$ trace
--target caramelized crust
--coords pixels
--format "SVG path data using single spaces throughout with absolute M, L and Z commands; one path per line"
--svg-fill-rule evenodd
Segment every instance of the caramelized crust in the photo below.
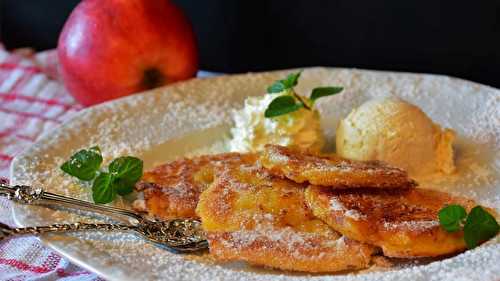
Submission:
M 370 264 L 375 248 L 371 246 L 348 239 L 340 235 L 319 219 L 315 218 L 305 202 L 304 193 L 305 186 L 288 180 L 274 177 L 261 167 L 248 165 L 236 166 L 225 166 L 212 185 L 201 194 L 196 213 L 201 217 L 203 227 L 207 232 L 211 255 L 221 261 L 244 261 L 257 265 L 288 270 L 311 272 L 331 272 L 344 270 L 365 268 Z
M 347 237 L 381 247 L 385 256 L 407 258 L 420 257 L 431 257 L 455 253 L 465 250 L 466 246 L 463 238 L 463 232 L 450 233 L 441 228 L 438 217 L 438 213 L 441 208 L 450 204 L 459 204 L 469 210 L 475 205 L 473 201 L 441 192 L 417 188 L 396 190 L 365 190 L 361 189 L 353 190 L 335 190 L 327 187 L 309 186 L 306 191 L 306 200 L 316 216 Z
M 223 153 L 225 154 L 209 155 L 200 156 L 189 159 L 185 158 L 161 165 L 150 171 L 144 173 L 142 180 L 136 186 L 136 190 L 142 192 L 144 197 L 144 202 L 138 201 L 134 202 L 135 209 L 141 211 L 150 213 L 149 215 L 161 219 L 184 218 L 197 218 L 195 211 L 201 192 L 205 190 L 212 182 L 217 169 L 230 163 L 236 165 L 244 163 L 254 163 L 257 159 L 256 154 Z
M 412 187 L 416 185 L 414 181 L 410 179 L 405 171 L 398 168 L 392 167 L 380 161 L 357 161 L 345 159 L 334 155 L 324 156 L 314 155 L 287 147 L 267 144 L 260 158 L 262 165 L 267 168 L 275 175 L 286 177 L 298 183 L 308 182 L 315 185 L 328 186 L 332 188 L 386 188 L 384 189 Z

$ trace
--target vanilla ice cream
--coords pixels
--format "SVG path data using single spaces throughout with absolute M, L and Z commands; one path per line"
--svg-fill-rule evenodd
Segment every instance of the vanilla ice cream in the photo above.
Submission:
M 455 169 L 452 145 L 456 135 L 451 129 L 443 129 L 432 121 L 419 107 L 394 97 L 370 100 L 351 112 L 347 117 L 340 122 L 336 134 L 336 148 L 339 155 L 347 158 L 359 160 L 381 160 L 407 170 L 410 175 L 418 177 L 438 173 L 451 174 Z
M 266 94 L 262 96 L 254 97 L 248 97 L 245 101 L 243 109 L 234 112 L 233 116 L 234 122 L 234 126 L 231 130 L 232 138 L 229 144 L 231 151 L 242 152 L 253 152 L 262 150 L 265 144 L 275 144 L 295 147 L 317 152 L 320 151 L 324 143 L 324 137 L 320 126 L 319 113 L 315 110 L 310 111 L 303 108 L 297 111 L 271 118 L 265 118 L 264 113 L 271 101 L 285 93 L 279 93 L 275 94 Z

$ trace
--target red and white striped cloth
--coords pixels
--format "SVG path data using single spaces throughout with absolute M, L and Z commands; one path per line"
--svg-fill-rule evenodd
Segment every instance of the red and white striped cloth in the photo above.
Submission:
M 57 81 L 57 61 L 54 50 L 35 54 L 27 50 L 19 50 L 13 53 L 7 52 L 0 43 L 0 179 L 7 180 L 10 163 L 13 157 L 33 143 L 44 131 L 55 127 L 83 107 L 75 102 L 61 83 Z M 44 246 L 35 237 L 22 237 L 0 242 L 0 280 L 16 281 L 21 280 L 64 280 L 79 281 L 102 280 L 95 274 L 79 268 Z M 13 226 L 11 217 L 10 202 L 0 197 L 0 222 Z

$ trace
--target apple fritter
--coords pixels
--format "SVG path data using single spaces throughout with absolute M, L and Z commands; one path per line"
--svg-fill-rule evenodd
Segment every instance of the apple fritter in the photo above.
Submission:
M 368 189 L 337 190 L 326 187 L 318 186 L 309 186 L 305 193 L 306 201 L 316 216 L 347 237 L 381 247 L 385 256 L 402 258 L 431 257 L 455 253 L 465 250 L 466 246 L 463 237 L 463 232 L 450 233 L 441 228 L 438 217 L 439 210 L 448 204 L 459 204 L 469 210 L 475 205 L 473 201 L 441 192 L 418 188 L 394 190 Z
M 245 163 L 253 163 L 258 159 L 255 154 L 226 153 L 222 154 L 198 156 L 190 159 L 185 158 L 161 165 L 150 171 L 144 173 L 142 180 L 136 184 L 136 190 L 143 193 L 144 200 L 137 200 L 134 204 L 134 208 L 139 211 L 147 212 L 151 216 L 161 219 L 184 218 L 197 218 L 195 211 L 201 192 L 205 190 L 212 183 L 217 168 L 230 164 L 237 165 Z
M 379 161 L 357 161 L 345 159 L 335 155 L 322 156 L 314 155 L 291 148 L 275 145 L 268 144 L 261 155 L 260 160 L 263 166 L 269 169 L 273 174 L 286 177 L 298 183 L 308 182 L 315 185 L 328 186 L 331 188 L 379 188 L 384 189 L 413 187 L 417 184 L 410 178 L 404 170 L 391 166 Z
M 210 254 L 220 261 L 245 261 L 251 264 L 287 270 L 310 272 L 331 272 L 349 269 L 357 269 L 366 268 L 370 263 L 375 247 L 348 239 L 340 235 L 319 219 L 315 218 L 306 204 L 304 196 L 305 186 L 291 181 L 273 176 L 261 167 L 249 165 L 242 166 L 225 166 L 211 186 L 201 194 L 196 213 L 200 216 L 209 241 Z

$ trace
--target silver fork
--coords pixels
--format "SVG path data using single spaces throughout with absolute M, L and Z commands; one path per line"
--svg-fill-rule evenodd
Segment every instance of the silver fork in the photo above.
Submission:
M 48 233 L 57 233 L 83 231 L 133 231 L 148 241 L 152 242 L 156 245 L 179 253 L 186 252 L 192 252 L 207 249 L 206 240 L 200 240 L 199 236 L 204 234 L 190 234 L 189 237 L 183 236 L 178 236 L 178 232 L 183 232 L 182 228 L 188 226 L 183 222 L 172 220 L 166 223 L 162 223 L 157 225 L 148 225 L 140 224 L 136 225 L 116 224 L 100 223 L 96 224 L 92 223 L 84 223 L 56 224 L 45 226 L 39 226 L 16 228 L 12 228 L 7 225 L 0 223 L 0 241 L 14 236 L 25 235 L 40 235 Z
M 208 245 L 205 235 L 201 227 L 201 222 L 193 219 L 177 219 L 165 221 L 155 221 L 148 219 L 137 213 L 129 210 L 103 205 L 97 205 L 89 202 L 47 192 L 40 188 L 35 188 L 20 185 L 12 186 L 6 184 L 0 183 L 0 194 L 17 203 L 37 205 L 65 206 L 74 208 L 79 207 L 89 211 L 101 214 L 124 216 L 134 219 L 136 223 L 128 225 L 122 224 L 89 224 L 85 223 L 67 224 L 58 224 L 50 226 L 21 228 L 15 229 L 4 225 L 0 226 L 0 232 L 6 237 L 18 234 L 40 234 L 48 232 L 60 232 L 90 230 L 121 231 L 128 230 L 134 231 L 144 238 L 156 244 L 173 250 L 179 252 L 192 252 L 207 249 Z

